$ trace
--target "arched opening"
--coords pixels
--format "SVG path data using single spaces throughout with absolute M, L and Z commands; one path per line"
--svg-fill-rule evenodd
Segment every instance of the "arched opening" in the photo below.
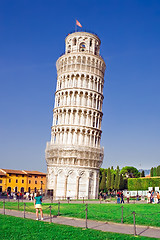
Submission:
M 24 187 L 21 187 L 21 193 L 24 193 Z
M 74 38 L 73 41 L 73 45 L 75 46 L 77 42 L 76 38 Z
M 17 194 L 18 190 L 18 189 L 19 188 L 15 187 L 15 191 Z
M 80 45 L 79 50 L 81 52 L 86 50 L 86 46 L 84 42 L 83 41 Z
M 57 183 L 56 194 L 56 198 L 58 199 L 62 198 L 60 199 L 64 198 L 65 192 L 65 175 L 63 171 L 61 171 L 63 170 L 59 171 L 57 178 Z
M 75 172 L 71 172 L 68 177 L 67 180 L 67 188 L 66 197 L 68 197 L 75 198 L 76 196 L 76 176 Z
M 68 49 L 67 53 L 70 53 L 71 51 L 71 45 L 68 45 Z
M 88 199 L 94 198 L 93 194 L 94 192 L 94 178 L 93 180 L 94 177 L 93 173 L 94 172 L 90 173 L 89 184 L 88 194 L 89 193 Z
M 84 197 L 85 198 L 89 197 L 87 196 L 86 195 L 86 188 L 87 180 L 86 176 L 84 172 L 81 172 L 79 180 L 79 192 L 78 197 L 79 199 Z

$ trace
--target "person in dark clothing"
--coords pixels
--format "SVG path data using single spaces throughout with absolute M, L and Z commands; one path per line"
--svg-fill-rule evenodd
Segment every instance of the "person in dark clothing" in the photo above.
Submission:
M 121 197 L 120 195 L 121 199 L 121 203 L 124 203 L 124 199 L 123 190 L 121 193 Z

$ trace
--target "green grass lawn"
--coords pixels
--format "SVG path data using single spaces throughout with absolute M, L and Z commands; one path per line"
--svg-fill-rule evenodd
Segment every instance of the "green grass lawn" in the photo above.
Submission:
M 104 239 L 102 240 L 108 239 L 121 240 L 127 240 L 138 239 L 143 240 L 156 239 L 154 238 L 143 237 L 137 236 L 135 237 L 131 235 L 122 234 L 106 232 L 102 232 L 97 230 L 85 229 L 74 227 L 49 223 L 44 223 L 46 222 L 32 220 L 3 215 L 0 215 L 0 238 L 3 240 L 33 240 L 37 240 L 41 239 L 45 240 L 53 240 L 57 239 L 59 240 L 63 239 L 70 240 L 79 240 L 83 239 L 90 240 L 96 239 L 97 240 Z
M 136 213 L 136 224 L 140 225 L 155 226 L 160 227 L 160 204 L 124 204 L 123 207 L 123 213 L 124 223 L 131 224 L 133 224 L 133 216 L 132 212 L 135 211 Z M 96 220 L 101 221 L 121 222 L 121 217 L 122 213 L 121 204 L 88 204 L 88 219 Z M 60 206 L 60 215 L 63 216 L 81 218 L 85 219 L 85 204 L 76 204 L 68 203 L 70 204 L 65 203 L 61 203 Z M 57 215 L 58 211 L 58 204 L 54 204 L 44 203 L 43 206 L 43 211 L 45 214 L 49 214 L 49 208 L 48 208 L 51 204 L 52 208 L 52 215 Z M 17 210 L 17 202 L 6 202 L 5 205 L 6 208 L 11 209 Z M 36 212 L 34 208 L 33 203 L 29 202 L 30 203 L 26 203 L 26 211 L 32 212 Z M 24 203 L 20 202 L 20 210 L 23 211 L 24 205 Z M 0 202 L 0 208 L 4 207 L 3 206 L 3 202 Z

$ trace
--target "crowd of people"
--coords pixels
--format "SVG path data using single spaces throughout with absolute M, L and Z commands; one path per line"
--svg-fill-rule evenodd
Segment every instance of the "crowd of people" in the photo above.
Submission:
M 13 199 L 15 200 L 20 199 L 24 199 L 28 200 L 33 201 L 35 196 L 36 196 L 36 193 L 34 192 L 8 192 L 10 191 L 6 192 L 1 193 L 1 194 L 0 196 L 5 197 L 3 196 L 7 196 L 8 199 Z
M 8 193 L 7 191 L 7 197 L 9 198 L 10 197 L 14 199 L 14 200 L 21 199 L 31 200 L 32 201 L 36 195 L 36 193 L 32 192 L 31 193 L 27 192 L 21 193 L 23 192 L 14 192 Z
M 131 202 L 130 201 L 131 195 L 130 197 L 130 192 L 128 191 L 125 195 L 125 197 L 123 191 L 118 190 L 117 193 L 113 192 L 110 192 L 110 194 L 104 192 L 103 194 L 102 190 L 99 195 L 100 200 L 104 200 L 104 202 L 107 198 L 108 197 L 113 198 L 111 197 L 116 197 L 117 199 L 117 204 L 124 203 L 124 198 L 125 198 L 127 203 Z M 153 190 L 151 191 L 149 191 L 147 195 L 147 203 L 160 203 L 160 196 L 158 190 L 157 192 Z M 143 196 L 139 196 L 138 194 L 135 196 L 133 196 L 133 199 L 137 201 L 141 200 L 140 199 L 145 201 L 145 197 Z
M 147 195 L 147 203 L 151 203 L 155 204 L 156 203 L 160 203 L 160 196 L 158 190 L 157 192 L 153 190 L 151 191 L 149 191 Z

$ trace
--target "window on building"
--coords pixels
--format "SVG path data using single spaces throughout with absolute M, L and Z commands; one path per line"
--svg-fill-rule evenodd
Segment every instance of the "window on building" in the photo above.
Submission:
M 35 181 L 35 184 L 37 184 L 37 181 Z
M 0 183 L 2 183 L 2 180 L 0 180 Z
M 41 176 L 41 180 L 43 177 L 44 176 Z
M 29 180 L 29 184 L 31 184 L 31 180 Z
M 18 183 L 18 179 L 16 179 L 16 183 Z
M 18 174 L 16 174 L 16 177 L 18 177 Z
M 11 176 L 11 174 L 8 175 Z
M 37 178 L 37 176 L 34 177 Z
M 30 178 L 32 178 L 32 175 L 27 176 Z
M 9 179 L 9 183 L 11 183 L 11 179 Z
M 22 183 L 24 183 L 24 180 L 22 180 Z
M 21 176 L 24 177 L 24 175 Z

